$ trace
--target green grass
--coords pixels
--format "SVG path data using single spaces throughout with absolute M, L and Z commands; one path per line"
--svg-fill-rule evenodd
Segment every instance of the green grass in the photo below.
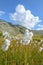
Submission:
M 39 49 L 41 45 L 42 47 L 43 42 L 38 41 L 42 39 L 43 41 L 43 37 L 39 36 L 35 36 L 33 37 L 33 41 L 31 41 L 29 45 L 26 45 L 24 46 L 20 44 L 20 39 L 18 45 L 17 44 L 16 42 L 18 42 L 12 39 L 11 44 L 8 50 L 9 51 L 4 52 L 1 48 L 2 45 L 4 41 L 3 37 L 0 37 L 0 65 L 43 65 L 43 49 L 40 53 Z M 34 42 L 37 40 L 37 43 Z M 41 44 L 38 44 L 39 43 Z

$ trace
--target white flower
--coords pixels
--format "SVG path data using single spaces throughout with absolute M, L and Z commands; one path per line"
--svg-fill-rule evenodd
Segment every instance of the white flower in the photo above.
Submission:
M 31 42 L 29 41 L 32 40 L 33 33 L 31 32 L 28 31 L 30 30 L 26 30 L 25 33 L 22 38 L 23 45 L 27 45 Z
M 7 51 L 10 45 L 10 40 L 9 39 L 5 39 L 5 41 L 3 45 L 2 46 L 3 51 Z
M 43 49 L 41 46 L 39 50 L 41 52 Z

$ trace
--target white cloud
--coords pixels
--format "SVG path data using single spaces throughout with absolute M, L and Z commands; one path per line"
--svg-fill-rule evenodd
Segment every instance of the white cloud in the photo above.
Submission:
M 14 13 L 10 13 L 10 17 L 12 21 L 13 20 L 17 22 L 18 22 L 18 24 L 31 29 L 32 28 L 38 23 L 41 21 L 38 16 L 34 16 L 31 12 L 30 10 L 26 10 L 24 6 L 20 4 L 15 8 L 15 12 Z
M 39 24 L 37 30 L 43 30 L 43 25 Z
M 43 27 L 39 27 L 39 28 L 36 29 L 38 30 L 43 30 Z
M 43 27 L 43 25 L 40 24 L 37 26 L 42 27 Z
M 4 15 L 6 13 L 4 11 L 0 11 L 0 16 Z

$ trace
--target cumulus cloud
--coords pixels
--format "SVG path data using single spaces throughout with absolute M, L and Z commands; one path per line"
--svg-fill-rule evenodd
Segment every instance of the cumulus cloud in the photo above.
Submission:
M 41 27 L 37 28 L 37 30 L 43 30 L 43 27 L 39 28 Z
M 4 15 L 6 13 L 4 11 L 0 11 L 0 16 Z
M 39 24 L 37 30 L 43 30 L 43 25 Z
M 30 10 L 26 10 L 24 6 L 20 4 L 16 6 L 15 11 L 14 13 L 10 13 L 10 17 L 12 21 L 13 20 L 17 22 L 18 22 L 18 24 L 28 28 L 30 29 L 34 27 L 35 25 L 41 21 L 38 16 L 34 16 L 31 12 Z
M 42 27 L 43 27 L 43 25 L 40 24 L 37 26 Z

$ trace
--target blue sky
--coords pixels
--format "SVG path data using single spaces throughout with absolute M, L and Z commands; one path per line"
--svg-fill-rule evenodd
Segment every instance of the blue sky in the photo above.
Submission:
M 0 19 L 2 19 L 5 20 L 14 24 L 19 24 L 31 29 L 36 29 L 39 30 L 40 29 L 40 30 L 43 30 L 43 0 L 0 0 Z M 28 17 L 30 16 L 31 17 L 26 20 L 26 17 L 28 15 Z M 16 8 L 18 8 L 20 10 L 16 11 Z M 24 9 L 25 9 L 26 12 L 25 12 L 25 14 L 24 14 Z M 30 15 L 28 15 L 30 10 Z M 23 12 L 20 12 L 23 9 Z M 15 13 L 17 14 L 16 16 L 15 16 Z M 22 9 L 20 9 L 20 6 Z M 23 20 L 22 20 L 22 17 L 23 17 Z M 38 18 L 38 21 L 36 20 Z M 33 18 L 35 21 L 33 21 Z M 32 23 L 30 22 L 33 21 Z M 18 14 L 18 12 L 20 13 Z M 26 14 L 27 12 L 28 14 Z M 41 20 L 41 22 L 39 22 Z M 18 20 L 17 17 L 18 17 Z M 27 11 L 28 10 L 28 12 Z M 32 17 L 31 16 L 32 15 Z M 21 16 L 19 17 L 19 16 Z M 30 19 L 30 18 L 32 18 Z M 30 25 L 30 24 L 32 24 Z M 35 24 L 37 24 L 35 25 Z M 24 9 L 23 8 L 24 8 Z M 22 13 L 22 14 L 21 14 Z M 26 15 L 25 14 L 26 14 Z M 14 17 L 15 16 L 15 17 Z M 33 16 L 34 16 L 34 17 Z M 16 18 L 15 18 L 16 17 Z M 21 18 L 20 18 L 21 17 Z M 25 17 L 25 18 L 24 17 Z M 19 18 L 20 18 L 20 19 Z M 24 19 L 25 19 L 25 20 Z M 29 19 L 29 20 L 28 20 Z M 32 20 L 31 19 L 32 19 Z M 20 21 L 21 20 L 21 21 Z M 27 21 L 28 20 L 28 21 Z M 30 21 L 31 20 L 31 21 Z M 23 21 L 23 22 L 22 22 Z M 33 25 L 33 26 L 32 26 Z

